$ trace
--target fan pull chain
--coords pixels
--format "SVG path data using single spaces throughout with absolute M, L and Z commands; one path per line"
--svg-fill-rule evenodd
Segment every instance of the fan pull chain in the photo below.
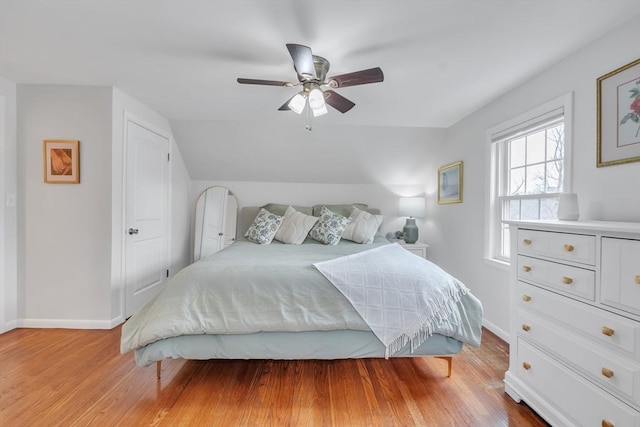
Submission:
M 312 131 L 312 127 L 311 120 L 312 120 L 311 107 L 307 105 L 306 112 L 307 119 L 306 130 L 311 131 Z

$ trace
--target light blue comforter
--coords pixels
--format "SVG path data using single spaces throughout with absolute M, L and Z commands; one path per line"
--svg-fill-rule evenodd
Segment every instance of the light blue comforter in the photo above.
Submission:
M 342 241 L 338 245 L 330 246 L 308 241 L 301 245 L 287 245 L 276 243 L 261 245 L 240 241 L 210 257 L 199 261 L 185 268 L 173 277 L 159 295 L 131 317 L 122 327 L 121 348 L 122 353 L 143 347 L 158 340 L 185 335 L 214 334 L 247 334 L 259 332 L 289 332 L 347 330 L 369 331 L 369 327 L 346 299 L 312 264 L 363 251 L 388 243 L 385 239 L 377 238 L 373 244 L 365 245 Z M 457 310 L 447 319 L 437 326 L 433 332 L 452 337 L 475 346 L 480 345 L 482 314 L 481 304 L 472 294 L 466 293 L 457 304 Z

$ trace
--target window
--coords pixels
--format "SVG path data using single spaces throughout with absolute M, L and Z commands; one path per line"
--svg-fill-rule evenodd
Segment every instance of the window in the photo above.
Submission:
M 509 226 L 504 221 L 519 220 L 556 219 L 559 194 L 570 189 L 570 167 L 571 93 L 494 128 L 489 131 L 491 157 L 491 192 L 488 255 L 489 259 L 508 262 L 510 250 Z

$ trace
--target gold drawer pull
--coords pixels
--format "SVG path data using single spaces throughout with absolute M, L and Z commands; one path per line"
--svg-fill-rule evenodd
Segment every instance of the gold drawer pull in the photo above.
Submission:
M 604 427 L 615 427 L 615 425 L 611 422 L 606 420 L 602 420 L 601 426 Z
M 530 272 L 532 268 L 529 266 L 525 265 L 524 267 L 523 265 L 523 271 L 526 272 Z
M 611 370 L 604 367 L 603 367 L 601 371 L 603 376 L 604 376 L 608 378 L 612 378 L 614 376 L 614 372 Z
M 531 365 L 529 363 L 525 362 L 523 362 L 523 365 L 522 365 L 525 370 L 529 370 L 531 367 Z
M 563 280 L 563 283 L 569 285 L 573 283 L 573 279 L 569 277 L 565 276 L 564 276 L 562 280 Z
M 635 281 L 637 285 L 638 283 L 640 286 L 640 275 L 636 275 L 635 277 Z
M 564 250 L 568 252 L 572 252 L 575 249 L 573 245 L 569 244 L 565 244 L 564 246 Z
M 532 300 L 531 296 L 525 294 L 525 295 L 522 296 L 523 301 L 528 302 Z
M 527 324 L 523 324 L 522 327 L 523 330 L 527 332 L 530 331 L 531 327 L 528 325 Z
M 526 245 L 530 245 L 532 244 L 532 240 L 528 239 L 524 239 L 523 242 Z
M 602 329 L 602 334 L 603 334 L 610 337 L 614 335 L 615 332 L 614 329 L 608 328 L 610 327 L 603 326 Z

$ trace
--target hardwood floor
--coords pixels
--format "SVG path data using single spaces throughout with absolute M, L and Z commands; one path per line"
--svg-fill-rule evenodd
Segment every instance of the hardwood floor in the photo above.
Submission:
M 156 380 L 155 365 L 141 369 L 135 365 L 132 353 L 119 355 L 120 328 L 109 330 L 19 329 L 0 335 L 0 426 L 202 426 L 547 426 L 545 422 L 524 404 L 517 404 L 504 393 L 502 380 L 508 365 L 508 345 L 485 329 L 482 346 L 477 349 L 466 346 L 460 355 L 454 357 L 452 378 L 447 378 L 447 361 L 430 358 L 420 358 L 319 361 L 198 361 L 168 360 L 163 362 L 162 380 Z

